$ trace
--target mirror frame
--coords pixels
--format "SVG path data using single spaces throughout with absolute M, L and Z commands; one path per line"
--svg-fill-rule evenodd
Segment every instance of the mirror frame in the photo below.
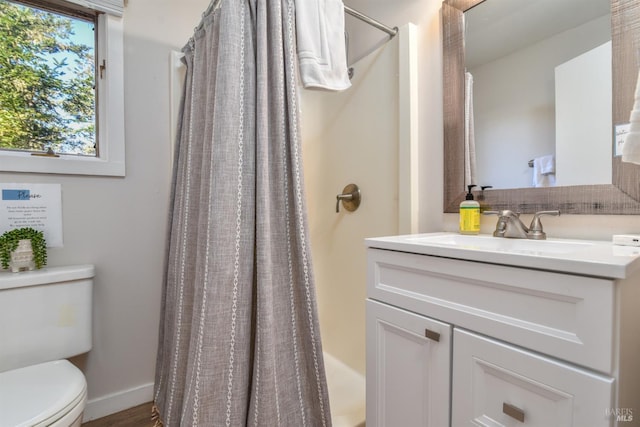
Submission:
M 613 157 L 612 184 L 558 187 L 484 190 L 484 204 L 491 210 L 509 209 L 525 213 L 531 213 L 543 210 L 559 209 L 563 214 L 640 214 L 640 166 L 621 162 L 620 157 Z M 444 213 L 457 213 L 466 193 L 464 175 L 464 12 L 485 0 L 443 0 L 442 7 L 443 49 L 444 168 Z M 613 108 L 613 124 L 629 123 L 629 113 L 633 106 L 635 89 L 638 78 L 638 53 L 640 49 L 640 2 L 636 0 L 611 0 Z M 611 142 L 613 147 L 613 129 Z

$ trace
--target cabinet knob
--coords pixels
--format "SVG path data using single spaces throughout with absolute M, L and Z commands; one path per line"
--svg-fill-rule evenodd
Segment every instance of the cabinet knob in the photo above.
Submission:
M 514 406 L 507 403 L 503 403 L 503 413 L 511 417 L 520 422 L 524 423 L 525 419 L 525 415 L 524 411 Z
M 430 329 L 425 329 L 425 337 L 436 342 L 439 342 L 440 340 L 440 334 L 434 331 L 428 330 Z

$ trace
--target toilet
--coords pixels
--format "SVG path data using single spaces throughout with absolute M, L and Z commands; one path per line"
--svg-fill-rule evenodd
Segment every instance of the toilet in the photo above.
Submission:
M 87 396 L 87 385 L 83 373 L 65 358 L 88 352 L 91 348 L 92 314 L 92 294 L 94 269 L 92 265 L 66 267 L 54 267 L 20 273 L 0 272 L 0 427 L 80 427 Z

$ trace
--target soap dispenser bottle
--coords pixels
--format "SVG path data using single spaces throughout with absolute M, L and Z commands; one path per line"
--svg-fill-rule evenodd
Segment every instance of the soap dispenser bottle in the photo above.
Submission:
M 460 207 L 460 221 L 459 230 L 461 234 L 479 234 L 480 228 L 480 206 L 478 202 L 474 200 L 474 197 L 471 190 L 477 185 L 468 185 L 468 191 L 465 201 L 461 202 Z
M 488 185 L 487 186 L 483 186 L 479 187 L 481 188 L 480 192 L 477 197 L 477 200 L 480 206 L 480 214 L 482 215 L 485 210 L 487 210 L 487 207 L 485 203 L 484 204 L 485 198 L 484 193 L 485 189 L 489 189 L 494 187 Z

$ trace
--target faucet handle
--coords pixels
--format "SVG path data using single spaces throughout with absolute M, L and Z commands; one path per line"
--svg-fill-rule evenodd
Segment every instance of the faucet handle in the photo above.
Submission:
M 560 216 L 560 210 L 553 210 L 551 211 L 540 211 L 535 213 L 530 226 L 528 234 L 528 238 L 536 240 L 542 240 L 546 239 L 546 234 L 543 230 L 543 227 L 539 217 L 547 215 L 552 216 Z

